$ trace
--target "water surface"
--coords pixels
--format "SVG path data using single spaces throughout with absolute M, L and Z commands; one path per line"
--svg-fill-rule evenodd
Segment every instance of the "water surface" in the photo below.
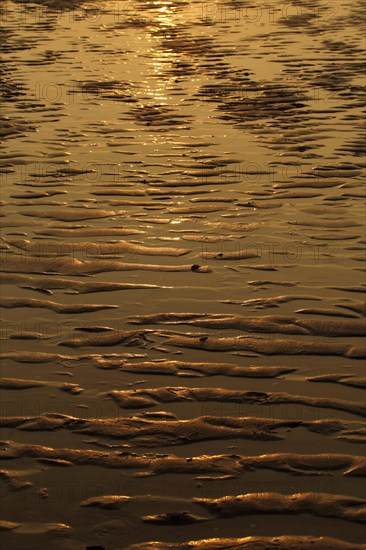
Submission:
M 3 542 L 8 548 L 31 550 L 44 546 L 75 550 L 98 544 L 106 549 L 139 548 L 361 548 L 364 537 L 364 425 L 365 350 L 364 181 L 365 174 L 364 93 L 364 14 L 362 1 L 281 3 L 153 1 L 120 2 L 114 1 L 5 1 L 2 7 L 2 141 L 1 146 L 2 420 Z

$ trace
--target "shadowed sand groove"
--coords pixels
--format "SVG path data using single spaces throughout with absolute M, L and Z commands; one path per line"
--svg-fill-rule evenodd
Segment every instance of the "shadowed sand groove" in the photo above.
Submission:
M 163 403 L 187 401 L 195 401 L 202 402 L 206 401 L 227 402 L 255 404 L 296 403 L 315 407 L 339 410 L 352 414 L 360 416 L 366 416 L 366 408 L 362 402 L 354 403 L 338 399 L 322 398 L 317 398 L 306 396 L 292 395 L 284 393 L 273 393 L 227 390 L 220 388 L 195 388 L 173 387 L 161 387 L 157 389 L 127 390 L 114 390 L 107 393 L 107 395 L 113 398 L 121 408 L 137 408 L 152 407 L 158 404 Z
M 151 332 L 148 330 L 143 331 L 117 331 L 119 332 L 110 334 L 109 332 L 100 334 L 93 336 L 88 335 L 84 337 L 78 338 L 74 337 L 70 340 L 60 342 L 60 345 L 68 347 L 77 348 L 87 346 L 113 346 L 121 344 L 125 345 L 145 347 L 148 341 L 152 341 L 145 335 Z
M 59 237 L 70 237 L 111 236 L 137 235 L 145 233 L 141 230 L 130 228 L 117 227 L 105 228 L 101 227 L 95 228 L 79 228 L 79 225 L 74 228 L 69 228 L 65 227 L 61 228 L 52 227 L 45 229 L 35 231 L 35 234 L 39 235 L 43 235 Z
M 93 304 L 95 305 L 87 304 L 76 304 L 72 306 L 67 306 L 67 305 L 47 300 L 40 300 L 29 298 L 20 298 L 4 297 L 1 301 L 1 307 L 9 309 L 25 307 L 49 309 L 58 313 L 81 313 L 92 312 L 107 309 L 114 309 L 118 307 L 113 305 Z
M 100 356 L 91 358 L 92 362 L 97 366 L 101 368 L 119 368 L 123 371 L 150 374 L 159 374 L 172 375 L 184 377 L 204 377 L 220 375 L 237 377 L 262 378 L 274 378 L 292 372 L 297 369 L 277 366 L 266 367 L 260 366 L 246 367 L 229 363 L 218 363 L 202 362 L 204 363 L 177 361 L 161 360 L 130 363 L 120 359 L 116 359 Z
M 20 379 L 12 378 L 5 378 L 3 377 L 0 381 L 0 388 L 5 389 L 27 389 L 37 387 L 41 387 L 48 384 L 46 383 L 48 382 L 33 380 Z
M 51 353 L 24 351 L 26 352 L 11 352 L 0 354 L 0 358 L 5 359 L 9 359 L 17 363 L 41 364 L 50 363 L 70 365 L 76 365 L 81 361 L 87 360 L 93 363 L 102 360 L 108 361 L 109 359 L 113 362 L 115 360 L 116 354 L 108 355 L 100 355 L 96 354 L 88 355 L 65 355 L 57 353 Z M 141 358 L 146 356 L 143 354 L 137 354 L 126 353 L 117 355 L 119 356 L 118 362 L 123 364 L 128 359 L 135 357 Z
M 18 532 L 26 534 L 27 536 L 32 535 L 39 533 L 47 533 L 53 535 L 57 537 L 68 535 L 70 530 L 71 530 L 71 526 L 65 524 L 59 523 L 53 523 L 35 524 L 30 522 L 28 523 L 18 523 L 6 521 L 0 521 L 0 531 L 11 531 L 15 530 Z
M 83 419 L 56 413 L 51 413 L 36 417 L 4 417 L 0 422 L 1 427 L 15 428 L 22 431 L 51 431 L 65 429 L 76 433 L 97 435 L 129 441 L 139 446 L 181 445 L 194 442 L 217 439 L 228 439 L 237 438 L 262 441 L 278 441 L 287 438 L 279 430 L 304 428 L 308 431 L 343 439 L 356 443 L 362 443 L 365 438 L 365 431 L 361 422 L 349 422 L 337 420 L 300 421 L 293 421 L 266 419 L 263 420 L 255 417 L 224 417 L 206 416 L 196 417 L 191 420 L 158 420 L 136 416 L 117 419 Z
M 173 473 L 192 474 L 198 479 L 204 479 L 212 474 L 223 474 L 229 477 L 237 477 L 248 474 L 253 469 L 270 469 L 286 472 L 292 475 L 330 475 L 341 471 L 344 476 L 364 476 L 366 469 L 366 460 L 363 456 L 328 454 L 272 454 L 257 456 L 229 455 L 205 455 L 186 458 L 170 454 L 142 454 L 114 451 L 107 452 L 87 449 L 81 450 L 77 449 L 44 447 L 39 445 L 20 444 L 13 441 L 4 441 L 0 450 L 0 458 L 5 459 L 15 459 L 25 457 L 31 457 L 41 461 L 48 460 L 47 464 L 57 466 L 61 460 L 69 465 L 95 465 L 108 468 L 139 470 L 135 475 L 139 477 L 145 477 Z
M 167 288 L 163 286 L 157 285 L 133 283 L 121 283 L 99 282 L 87 282 L 70 279 L 63 279 L 55 277 L 37 278 L 24 275 L 0 273 L 0 282 L 3 284 L 9 284 L 13 283 L 19 285 L 20 287 L 44 293 L 52 293 L 52 290 L 67 289 L 71 289 L 76 294 L 84 294 L 96 292 L 102 292 L 122 290 L 142 289 Z
M 275 296 L 268 298 L 255 298 L 247 300 L 239 301 L 241 300 L 221 300 L 222 303 L 237 304 L 243 306 L 252 306 L 258 309 L 267 308 L 277 307 L 281 304 L 299 300 L 311 300 L 320 301 L 322 298 L 308 296 L 304 295 L 296 295 L 292 296 L 286 295 L 281 295 L 279 296 Z
M 167 265 L 130 263 L 108 260 L 82 261 L 75 259 L 57 259 L 40 257 L 35 259 L 30 256 L 12 256 L 11 258 L 6 257 L 2 263 L 1 270 L 5 272 L 11 272 L 49 274 L 78 275 L 82 276 L 106 272 L 121 271 L 146 270 L 146 271 L 187 272 L 192 271 L 196 273 L 203 273 L 212 271 L 209 266 L 199 266 L 195 269 L 192 269 L 192 265 Z
M 321 382 L 325 383 L 326 382 L 337 383 L 358 388 L 366 388 L 366 378 L 359 378 L 353 375 L 350 375 L 334 374 L 332 375 L 322 375 L 313 377 L 309 377 L 308 380 L 312 382 Z
M 271 494 L 250 494 L 234 496 L 228 496 L 221 499 L 197 499 L 195 500 L 211 513 L 226 517 L 231 516 L 260 512 L 265 513 L 297 513 L 306 512 L 315 515 L 334 517 L 350 521 L 361 522 L 365 523 L 366 517 L 366 501 L 362 499 L 355 499 L 348 497 L 338 495 L 302 493 L 303 494 L 287 495 L 273 493 Z
M 212 314 L 194 314 L 188 313 L 180 314 L 172 313 L 170 314 L 162 314 L 148 316 L 132 317 L 131 322 L 138 324 L 185 324 L 207 328 L 222 329 L 235 329 L 244 331 L 274 333 L 291 334 L 335 336 L 366 336 L 366 323 L 362 320 L 331 320 L 303 319 L 290 316 L 281 316 L 245 317 L 238 315 Z
M 27 216 L 33 216 L 41 218 L 50 218 L 59 221 L 63 221 L 70 222 L 94 219 L 101 218 L 107 218 L 111 216 L 120 216 L 126 213 L 126 211 L 112 211 L 97 209 L 72 209 L 68 210 L 59 210 L 47 212 L 40 210 L 31 211 L 27 212 L 21 212 L 22 215 Z
M 37 363 L 41 364 L 51 362 L 68 364 L 76 364 L 80 361 L 86 360 L 98 368 L 105 369 L 120 369 L 123 371 L 134 373 L 157 374 L 164 374 L 188 377 L 200 377 L 220 375 L 239 377 L 268 378 L 274 378 L 295 371 L 295 368 L 291 368 L 275 366 L 266 367 L 260 366 L 246 367 L 235 364 L 227 363 L 216 363 L 204 362 L 200 363 L 164 360 L 159 360 L 139 362 L 129 362 L 128 359 L 132 354 L 94 354 L 75 356 L 26 351 L 24 352 L 12 352 L 0 354 L 0 359 L 9 359 L 15 362 L 22 363 Z M 140 331 L 131 331 L 122 336 L 121 339 L 136 335 L 145 335 Z M 142 355 L 134 355 L 138 358 Z
M 61 254 L 72 255 L 74 252 L 81 251 L 88 256 L 101 256 L 111 254 L 120 254 L 127 253 L 154 255 L 181 256 L 191 251 L 187 249 L 180 249 L 169 247 L 147 247 L 127 242 L 120 241 L 116 243 L 92 243 L 94 242 L 73 243 L 58 241 L 42 241 L 33 243 L 29 241 L 10 241 L 9 239 L 8 244 L 36 256 L 63 255 Z
M 262 549 L 275 550 L 279 549 L 288 550 L 311 550 L 314 548 L 319 548 L 319 550 L 364 550 L 365 545 L 361 544 L 351 544 L 343 541 L 328 537 L 304 537 L 300 536 L 294 537 L 286 536 L 282 537 L 258 537 L 232 538 L 212 538 L 204 540 L 191 541 L 184 543 L 149 542 L 130 546 L 127 550 L 188 550 L 192 549 L 203 550 L 239 550 L 243 549 L 248 550 L 264 550 Z
M 209 336 L 205 334 L 181 333 L 170 331 L 147 329 L 138 333 L 149 333 L 151 337 L 155 335 L 165 338 L 166 342 L 173 346 L 216 351 L 249 350 L 264 355 L 318 355 L 341 356 L 361 359 L 366 357 L 366 347 L 336 341 L 332 343 L 317 342 L 315 338 L 311 341 L 279 338 L 275 339 L 271 336 L 272 332 L 283 332 L 287 334 L 308 334 L 317 336 L 313 326 L 310 332 L 300 326 L 283 323 L 274 323 L 268 322 L 267 318 L 261 318 L 257 324 L 257 319 L 251 323 L 250 319 L 239 326 L 248 326 L 250 332 L 257 330 L 269 334 L 272 338 L 246 336 L 224 337 Z M 63 345 L 72 347 L 114 345 L 119 344 L 124 337 L 124 333 L 112 329 L 109 334 L 99 335 L 95 337 L 87 335 L 81 338 L 74 338 L 60 343 Z M 364 323 L 349 325 L 342 329 L 337 325 L 333 325 L 332 321 L 325 321 L 319 325 L 315 322 L 316 326 L 326 334 L 332 334 L 341 330 L 348 332 L 359 334 L 364 331 Z M 244 331 L 235 324 L 223 324 L 219 321 L 211 324 L 208 320 L 208 328 L 224 329 L 233 328 Z M 197 326 L 206 325 L 204 321 L 199 321 Z M 142 323 L 137 324 L 149 324 L 150 319 Z
M 241 336 L 229 338 L 222 338 L 202 336 L 193 336 L 185 333 L 179 334 L 166 331 L 160 331 L 159 334 L 165 338 L 167 344 L 178 347 L 183 347 L 213 351 L 224 351 L 243 350 L 250 351 L 265 355 L 302 355 L 341 356 L 349 358 L 362 359 L 366 357 L 366 347 L 363 347 L 345 343 L 322 343 L 302 342 L 298 340 L 286 339 L 271 339 L 269 342 L 264 339 L 256 338 L 248 336 Z
M 366 518 L 366 501 L 341 495 L 334 495 L 323 493 L 308 493 L 285 495 L 273 493 L 251 494 L 249 493 L 245 495 L 229 496 L 219 499 L 207 499 L 197 498 L 192 500 L 210 513 L 218 517 L 231 517 L 243 515 L 260 513 L 267 514 L 288 514 L 309 513 L 314 516 L 333 517 L 347 521 L 364 523 Z M 109 495 L 105 495 L 98 497 L 94 497 L 81 502 L 80 506 L 90 506 L 104 508 L 126 508 L 133 500 L 142 498 L 137 496 L 133 497 Z M 164 514 L 166 523 L 176 523 L 175 514 Z M 214 519 L 209 517 L 190 517 L 186 518 L 193 520 L 186 522 L 207 521 Z M 147 516 L 142 520 L 156 522 L 164 518 L 161 516 Z

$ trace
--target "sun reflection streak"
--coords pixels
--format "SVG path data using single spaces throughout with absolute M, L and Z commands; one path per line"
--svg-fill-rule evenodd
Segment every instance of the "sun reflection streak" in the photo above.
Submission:
M 174 76 L 169 76 L 171 66 L 176 54 L 168 49 L 156 49 L 156 47 L 152 47 L 148 54 L 151 59 L 151 70 L 148 81 L 147 91 L 152 98 L 164 105 L 168 105 L 168 95 L 166 92 L 172 85 L 175 79 Z M 157 8 L 154 11 L 154 19 L 153 24 L 154 28 L 159 34 L 163 33 L 165 37 L 169 38 L 169 30 L 174 28 L 178 25 L 175 18 L 176 12 L 176 6 L 170 1 L 158 0 L 151 3 Z

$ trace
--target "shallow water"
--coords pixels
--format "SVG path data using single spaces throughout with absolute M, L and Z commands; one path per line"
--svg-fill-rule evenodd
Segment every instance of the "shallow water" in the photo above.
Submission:
M 2 542 L 15 550 L 36 550 L 42 545 L 75 550 L 98 544 L 107 550 L 127 548 L 296 548 L 363 549 L 365 512 L 364 407 L 365 369 L 365 248 L 364 17 L 362 1 L 281 3 L 154 1 L 123 2 L 70 0 L 5 1 L 2 6 L 1 237 L 2 471 Z

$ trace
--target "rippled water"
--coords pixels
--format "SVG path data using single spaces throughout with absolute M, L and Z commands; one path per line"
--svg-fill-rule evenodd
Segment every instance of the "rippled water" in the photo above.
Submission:
M 210 548 L 363 549 L 365 509 L 364 408 L 365 367 L 365 247 L 364 2 L 291 1 L 282 3 L 149 1 L 7 0 L 2 5 L 1 248 L 2 460 L 2 540 L 7 548 L 33 550 L 43 547 L 76 550 L 97 544 L 107 549 Z

